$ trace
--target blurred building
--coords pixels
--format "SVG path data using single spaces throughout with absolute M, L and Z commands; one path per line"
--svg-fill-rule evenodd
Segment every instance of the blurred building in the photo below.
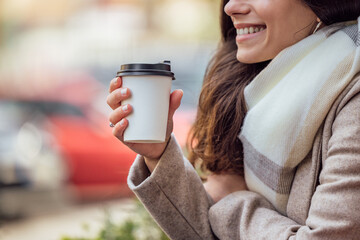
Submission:
M 44 91 L 65 80 L 67 76 L 62 76 L 65 72 L 78 71 L 84 71 L 89 72 L 99 80 L 104 82 L 109 80 L 121 63 L 137 61 L 160 61 L 168 58 L 173 61 L 175 68 L 193 60 L 194 54 L 198 56 L 214 47 L 218 36 L 217 13 L 217 7 L 213 1 L 169 0 L 81 0 L 72 1 L 68 0 L 60 1 L 32 0 L 2 0 L 0 8 L 1 33 L 0 82 L 0 95 L 9 95 L 20 90 L 25 80 L 33 95 L 37 91 Z M 204 69 L 204 60 L 198 60 L 200 71 Z M 21 91 L 21 94 L 29 94 L 29 91 Z M 191 69 L 186 71 L 195 71 Z

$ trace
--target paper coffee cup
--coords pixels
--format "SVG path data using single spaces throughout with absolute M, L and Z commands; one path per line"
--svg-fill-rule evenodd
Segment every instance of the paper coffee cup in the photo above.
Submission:
M 149 64 L 137 63 L 121 65 L 121 69 L 117 73 L 117 77 L 122 76 L 122 86 L 131 90 L 131 98 L 122 101 L 122 105 L 129 104 L 132 106 L 133 110 L 131 114 L 126 117 L 129 123 L 124 133 L 124 142 L 143 143 L 160 143 L 165 141 L 169 106 L 169 100 L 172 80 L 175 80 L 174 74 L 171 71 L 170 61 L 164 61 L 163 63 Z

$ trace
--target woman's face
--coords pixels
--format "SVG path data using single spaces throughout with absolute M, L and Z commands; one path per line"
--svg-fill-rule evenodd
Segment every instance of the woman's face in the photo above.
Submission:
M 316 24 L 316 16 L 313 11 L 309 8 L 300 0 L 229 0 L 224 9 L 225 13 L 231 17 L 237 32 L 236 41 L 238 47 L 237 54 L 237 58 L 240 62 L 247 63 L 253 63 L 260 62 L 272 59 L 281 51 L 285 48 L 292 45 L 310 35 Z

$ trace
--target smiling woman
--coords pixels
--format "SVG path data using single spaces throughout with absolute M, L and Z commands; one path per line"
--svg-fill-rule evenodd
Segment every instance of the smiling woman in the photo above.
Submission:
M 221 27 L 222 38 L 216 53 L 208 65 L 199 100 L 196 119 L 189 138 L 190 155 L 189 160 L 194 165 L 200 164 L 201 169 L 207 174 L 207 181 L 204 185 L 193 167 L 184 157 L 172 133 L 172 116 L 181 103 L 182 91 L 175 90 L 170 97 L 168 132 L 165 144 L 127 144 L 131 149 L 139 154 L 129 172 L 128 184 L 166 233 L 173 239 L 356 239 L 360 234 L 360 211 L 356 211 L 360 197 L 360 112 L 360 5 L 358 0 L 250 0 L 222 0 Z M 109 106 L 114 106 L 112 115 L 121 110 L 121 102 L 128 96 L 116 97 L 117 89 L 122 89 L 121 78 L 110 82 Z M 122 141 L 128 122 L 124 125 L 118 124 L 112 133 Z M 124 113 L 118 121 L 123 121 L 129 115 Z
M 311 9 L 299 1 L 268 0 L 244 1 L 233 1 L 229 1 L 225 6 L 224 11 L 231 19 L 235 27 L 240 32 L 235 39 L 238 47 L 237 58 L 240 62 L 249 63 L 261 62 L 272 59 L 282 50 L 304 38 L 310 34 L 317 17 Z M 263 30 L 263 31 L 254 32 L 254 29 Z

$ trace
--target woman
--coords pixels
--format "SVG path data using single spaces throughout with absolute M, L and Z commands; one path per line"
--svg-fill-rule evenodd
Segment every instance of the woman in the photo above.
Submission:
M 139 154 L 129 173 L 128 184 L 166 233 L 173 239 L 355 239 L 360 237 L 360 147 L 360 42 L 359 24 L 360 2 L 356 0 L 225 0 L 221 3 L 224 8 L 221 19 L 222 40 L 217 52 L 208 67 L 199 101 L 198 114 L 191 133 L 191 153 L 190 160 L 193 164 L 201 158 L 201 167 L 211 173 L 204 185 L 192 166 L 185 158 L 171 133 L 172 129 L 172 116 L 181 103 L 182 91 L 178 89 L 171 93 L 167 140 L 164 144 L 125 144 Z M 109 118 L 114 125 L 113 134 L 122 141 L 123 133 L 128 123 L 125 117 L 132 112 L 131 106 L 122 106 L 121 101 L 129 97 L 132 90 L 121 88 L 121 78 L 111 80 L 108 104 L 114 110 Z

